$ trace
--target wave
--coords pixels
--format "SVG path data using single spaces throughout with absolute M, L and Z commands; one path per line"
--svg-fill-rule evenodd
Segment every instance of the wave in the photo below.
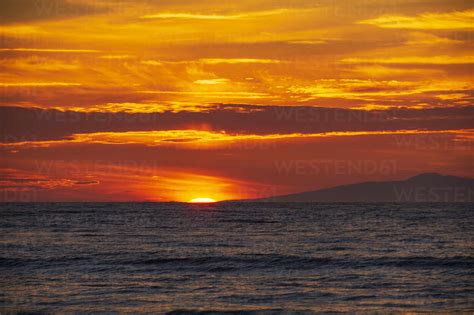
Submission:
M 0 257 L 0 268 L 11 267 L 18 267 L 25 266 L 33 264 L 50 265 L 55 265 L 63 263 L 72 263 L 80 261 L 85 261 L 89 259 L 86 257 L 53 257 L 44 259 L 26 258 L 10 258 Z
M 125 263 L 132 264 L 157 265 L 171 265 L 178 268 L 207 266 L 210 267 L 225 267 L 226 271 L 234 269 L 253 269 L 272 268 L 295 269 L 310 269 L 322 267 L 354 268 L 375 267 L 427 268 L 474 268 L 474 257 L 468 256 L 458 256 L 441 258 L 435 257 L 379 257 L 373 258 L 359 257 L 351 259 L 345 259 L 325 257 L 314 257 L 260 254 L 253 255 L 229 256 L 180 257 L 154 258 L 129 261 Z
M 276 268 L 286 270 L 304 270 L 320 268 L 363 268 L 382 267 L 405 268 L 459 268 L 474 269 L 474 257 L 470 256 L 437 257 L 425 256 L 399 257 L 365 257 L 343 258 L 317 257 L 263 254 L 249 254 L 251 255 L 227 256 L 176 257 L 156 257 L 132 259 L 124 259 L 115 255 L 104 255 L 104 257 L 93 256 L 87 257 L 52 257 L 35 259 L 31 258 L 12 258 L 0 257 L 0 268 L 18 267 L 31 265 L 54 266 L 61 264 L 82 264 L 87 261 L 96 266 L 107 265 L 148 265 L 157 266 L 167 269 L 197 269 L 215 272 L 228 272 L 238 270 L 247 270 Z
M 283 223 L 279 221 L 264 220 L 254 219 L 227 219 L 225 220 L 221 220 L 221 222 L 226 223 L 234 223 L 253 224 L 270 224 Z
M 200 315 L 212 315 L 216 314 L 231 315 L 239 315 L 241 314 L 246 315 L 251 314 L 249 315 L 272 314 L 283 314 L 287 315 L 298 314 L 302 314 L 302 312 L 293 312 L 285 311 L 281 309 L 253 310 L 233 310 L 229 311 L 213 310 L 189 310 L 175 310 L 165 313 L 167 315 L 180 315 L 185 314 Z M 308 312 L 304 312 L 304 314 L 312 314 Z

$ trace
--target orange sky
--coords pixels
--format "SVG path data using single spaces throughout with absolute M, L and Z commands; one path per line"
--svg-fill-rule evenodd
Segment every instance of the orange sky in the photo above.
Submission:
M 224 1 L 92 0 L 3 0 L 0 4 L 0 119 L 2 124 L 0 201 L 127 201 L 132 200 L 185 201 L 202 196 L 218 200 L 266 196 L 307 190 L 367 180 L 400 179 L 425 171 L 473 177 L 473 63 L 474 8 L 468 1 L 424 0 L 309 1 L 305 0 Z

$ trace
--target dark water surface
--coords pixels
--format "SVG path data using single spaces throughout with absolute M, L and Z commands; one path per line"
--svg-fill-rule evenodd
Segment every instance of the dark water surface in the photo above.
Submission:
M 0 239 L 0 311 L 89 312 L 119 312 L 226 311 L 352 312 L 474 312 L 474 208 L 472 204 L 255 204 L 236 203 L 203 205 L 171 203 L 78 203 L 44 204 L 1 204 Z

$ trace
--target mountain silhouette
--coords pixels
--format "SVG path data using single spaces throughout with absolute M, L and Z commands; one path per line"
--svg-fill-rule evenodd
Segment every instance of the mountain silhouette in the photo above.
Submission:
M 314 191 L 250 200 L 254 202 L 474 202 L 474 179 L 446 175 L 442 175 L 437 173 L 425 173 L 400 181 L 367 182 L 338 186 Z

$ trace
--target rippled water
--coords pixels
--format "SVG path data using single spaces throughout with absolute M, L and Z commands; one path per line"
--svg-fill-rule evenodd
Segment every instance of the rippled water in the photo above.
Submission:
M 257 204 L 235 203 L 204 205 L 169 203 L 71 203 L 67 204 L 1 204 L 0 311 L 94 311 L 163 312 L 217 311 L 254 311 L 327 312 L 350 311 L 365 312 L 474 311 L 474 214 L 472 204 Z

